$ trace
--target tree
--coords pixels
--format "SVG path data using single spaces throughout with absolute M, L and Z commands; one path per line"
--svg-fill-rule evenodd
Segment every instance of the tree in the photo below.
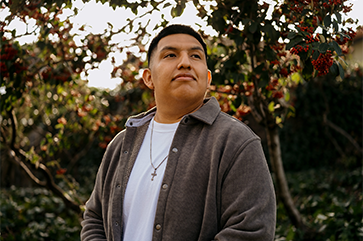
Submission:
M 350 19 L 344 20 L 342 15 L 350 11 L 352 6 L 346 6 L 346 0 L 298 0 L 274 1 L 275 5 L 254 1 L 239 1 L 235 0 L 217 1 L 210 5 L 211 10 L 205 8 L 203 2 L 195 0 L 193 4 L 199 12 L 199 16 L 217 31 L 218 36 L 207 36 L 209 56 L 208 65 L 212 69 L 214 86 L 210 89 L 210 94 L 216 97 L 220 102 L 222 110 L 242 120 L 248 112 L 264 127 L 268 142 L 269 157 L 275 179 L 278 196 L 283 203 L 292 222 L 298 228 L 306 232 L 307 227 L 295 205 L 289 191 L 283 168 L 278 131 L 286 119 L 295 115 L 291 95 L 298 84 L 327 74 L 340 78 L 344 78 L 344 55 L 356 32 L 347 25 L 355 22 Z M 181 16 L 188 1 L 183 0 L 173 3 L 163 0 L 158 2 L 140 1 L 136 4 L 125 1 L 98 1 L 103 3 L 108 2 L 112 8 L 121 7 L 131 9 L 134 14 L 144 13 L 129 20 L 128 25 L 114 32 L 112 26 L 101 35 L 88 35 L 81 46 L 74 46 L 69 30 L 72 26 L 68 20 L 60 21 L 56 16 L 63 8 L 71 8 L 71 1 L 39 1 L 35 4 L 26 4 L 21 1 L 13 1 L 7 4 L 12 14 L 6 21 L 10 22 L 15 15 L 26 21 L 30 18 L 36 19 L 39 27 L 40 38 L 36 45 L 28 46 L 20 46 L 13 41 L 17 36 L 13 32 L 11 38 L 3 38 L 3 42 L 9 44 L 2 48 L 2 54 L 14 57 L 1 63 L 2 73 L 10 73 L 2 76 L 1 86 L 6 86 L 6 91 L 0 103 L 11 120 L 18 99 L 23 100 L 26 92 L 42 83 L 52 80 L 58 86 L 62 86 L 63 80 L 69 80 L 75 86 L 81 72 L 86 71 L 85 62 L 93 67 L 106 58 L 112 49 L 120 49 L 120 46 L 109 44 L 110 38 L 119 33 L 136 33 L 136 37 L 131 40 L 143 51 L 142 41 L 150 37 L 149 31 L 168 24 L 164 17 L 153 27 L 150 21 L 143 22 L 142 19 L 150 19 L 152 14 L 161 10 L 170 8 L 171 17 Z M 129 59 L 120 66 L 115 66 L 113 76 L 122 75 L 124 88 L 120 95 L 123 100 L 129 100 L 126 89 L 142 94 L 144 88 L 137 75 L 139 69 L 143 67 L 143 60 L 129 52 Z M 22 155 L 14 138 L 8 144 L 11 153 L 15 153 L 14 159 Z M 143 99 L 147 106 L 152 106 L 151 92 L 136 96 Z M 349 134 L 326 118 L 327 125 L 342 133 L 349 139 Z M 16 133 L 16 125 L 11 123 L 11 129 L 2 129 L 4 141 L 9 133 Z M 49 41 L 49 35 L 56 33 L 60 38 L 56 41 Z M 61 131 L 64 126 L 64 120 L 60 119 L 57 130 Z M 13 55 L 23 52 L 27 50 L 35 55 Z M 271 19 L 267 14 L 269 8 L 273 8 Z M 20 82 L 25 78 L 32 80 L 25 83 Z M 51 19 L 51 26 L 45 23 Z M 76 113 L 81 113 L 77 107 Z
M 312 1 L 285 1 L 284 3 L 275 5 L 271 19 L 265 18 L 269 7 L 266 3 L 260 4 L 256 1 L 251 1 L 240 3 L 236 1 L 229 1 L 219 2 L 211 15 L 207 16 L 209 24 L 219 31 L 220 36 L 232 40 L 228 43 L 216 41 L 215 45 L 217 54 L 211 58 L 210 66 L 215 66 L 217 71 L 214 75 L 214 80 L 223 87 L 217 89 L 217 97 L 221 96 L 218 90 L 229 93 L 229 105 L 225 105 L 225 110 L 235 114 L 239 118 L 250 111 L 257 122 L 263 125 L 266 131 L 270 161 L 275 178 L 278 195 L 283 203 L 292 222 L 295 226 L 303 231 L 307 229 L 299 212 L 296 208 L 291 197 L 284 172 L 278 130 L 285 119 L 295 114 L 290 99 L 290 91 L 303 81 L 308 81 L 318 76 L 327 75 L 330 71 L 333 77 L 339 74 L 340 78 L 344 78 L 344 71 L 342 65 L 343 49 L 347 49 L 347 42 L 353 39 L 355 32 L 351 29 L 346 29 L 345 24 L 353 20 L 343 21 L 341 14 L 350 11 L 351 6 L 345 6 L 343 1 Z M 224 57 L 218 56 L 220 51 L 224 52 Z
M 121 66 L 116 66 L 112 74 L 115 78 L 122 71 L 124 80 L 117 93 L 91 89 L 87 86 L 85 81 L 81 80 L 81 72 L 87 76 L 87 71 L 97 67 L 100 62 L 107 58 L 112 48 L 118 47 L 109 43 L 114 33 L 111 27 L 102 34 L 89 34 L 81 40 L 81 44 L 77 46 L 75 42 L 76 34 L 71 34 L 73 27 L 69 15 L 64 21 L 59 18 L 63 10 L 71 7 L 71 1 L 51 2 L 47 1 L 41 2 L 13 1 L 4 4 L 11 12 L 1 24 L 1 63 L 0 83 L 2 90 L 0 103 L 1 115 L 1 146 L 3 162 L 10 161 L 19 166 L 34 183 L 50 190 L 62 199 L 68 207 L 80 214 L 84 201 L 77 195 L 78 181 L 72 177 L 83 168 L 77 163 L 88 154 L 96 146 L 102 152 L 115 134 L 120 131 L 128 115 L 147 109 L 143 102 L 134 101 L 144 95 L 144 99 L 148 99 L 143 82 L 134 81 L 139 69 L 145 64 L 132 54 L 128 55 L 129 59 Z M 32 21 L 36 22 L 34 30 L 21 34 L 17 34 L 16 30 L 11 31 L 6 28 L 15 19 L 19 19 L 28 25 Z M 22 45 L 16 40 L 21 37 L 35 33 L 39 36 L 36 42 Z M 7 163 L 2 171 L 10 170 L 11 164 Z M 124 99 L 128 99 L 117 106 L 114 104 Z M 84 25 L 77 31 L 84 32 Z M 75 8 L 73 14 L 78 14 Z M 133 67 L 131 72 L 130 63 Z M 121 108 L 122 112 L 116 110 Z

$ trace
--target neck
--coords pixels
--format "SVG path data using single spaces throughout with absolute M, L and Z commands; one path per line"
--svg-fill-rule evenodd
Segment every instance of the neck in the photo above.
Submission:
M 177 106 L 170 106 L 172 107 L 166 106 L 159 106 L 157 103 L 157 110 L 155 116 L 155 121 L 159 123 L 170 124 L 180 122 L 181 119 L 186 115 L 194 112 L 198 110 L 203 104 L 203 99 L 202 101 L 193 105 L 185 106 L 184 108 L 180 106 L 176 107 Z

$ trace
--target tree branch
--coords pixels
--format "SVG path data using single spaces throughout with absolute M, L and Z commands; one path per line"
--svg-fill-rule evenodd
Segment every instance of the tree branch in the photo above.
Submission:
M 17 128 L 16 127 L 16 119 L 15 114 L 13 110 L 8 112 L 11 121 L 12 133 L 12 137 L 10 141 L 10 146 L 8 143 L 4 143 L 8 145 L 10 151 L 10 155 L 14 158 L 12 160 L 21 167 L 34 182 L 41 187 L 45 187 L 52 191 L 55 195 L 61 198 L 67 207 L 68 207 L 77 213 L 80 213 L 81 211 L 80 205 L 79 205 L 63 190 L 55 183 L 52 175 L 47 167 L 42 163 L 36 164 L 37 166 L 44 176 L 46 180 L 42 181 L 36 177 L 26 164 L 25 165 L 26 160 L 31 160 L 28 155 L 24 150 L 15 147 L 15 141 Z
M 11 155 L 14 159 L 14 160 L 27 174 L 37 185 L 45 187 L 47 182 L 39 180 L 32 172 L 25 163 L 21 160 L 20 159 L 16 154 L 14 150 L 10 150 L 10 157 Z
M 345 156 L 345 153 L 343 151 L 340 146 L 335 139 L 330 133 L 326 127 L 325 131 L 330 140 L 336 149 L 344 159 Z
M 55 195 L 61 198 L 67 207 L 68 207 L 77 213 L 80 213 L 81 211 L 80 205 L 79 205 L 63 190 L 55 183 L 52 175 L 49 170 L 43 163 L 39 163 L 39 169 L 45 177 L 46 181 L 40 181 L 25 164 L 25 160 L 29 160 L 28 156 L 26 152 L 20 149 L 12 149 L 10 152 L 11 156 L 13 157 L 17 164 L 21 165 L 20 166 L 36 184 L 42 187 L 45 187 L 52 191 Z
M 327 117 L 325 113 L 323 117 L 324 119 L 324 123 L 329 127 L 336 131 L 342 135 L 349 141 L 350 141 L 353 146 L 362 154 L 363 154 L 363 150 L 353 138 L 352 136 L 348 134 L 348 133 L 338 126 L 333 123 L 329 120 L 328 121 Z
M 13 109 L 12 107 L 10 111 L 8 111 L 8 115 L 9 115 L 11 121 L 11 125 L 12 133 L 10 141 L 10 147 L 13 148 L 14 148 L 15 144 L 16 135 L 17 127 L 17 120 Z

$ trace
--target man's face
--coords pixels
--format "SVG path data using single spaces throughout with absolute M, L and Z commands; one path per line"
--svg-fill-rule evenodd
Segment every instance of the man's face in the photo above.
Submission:
M 206 57 L 202 46 L 197 39 L 187 34 L 174 34 L 165 37 L 160 40 L 151 58 L 150 68 L 145 70 L 143 76 L 145 84 L 150 88 L 154 90 L 157 106 L 160 103 L 168 103 L 172 104 L 176 101 L 182 101 L 187 104 L 200 103 L 204 98 L 207 89 L 211 80 L 210 72 L 208 70 L 206 62 Z

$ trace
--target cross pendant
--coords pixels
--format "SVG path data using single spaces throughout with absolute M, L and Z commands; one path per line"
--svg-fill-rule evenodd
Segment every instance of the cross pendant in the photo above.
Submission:
M 154 177 L 157 176 L 156 171 L 156 170 L 153 171 L 155 172 L 151 174 L 152 176 L 151 182 L 152 180 L 153 182 Z

